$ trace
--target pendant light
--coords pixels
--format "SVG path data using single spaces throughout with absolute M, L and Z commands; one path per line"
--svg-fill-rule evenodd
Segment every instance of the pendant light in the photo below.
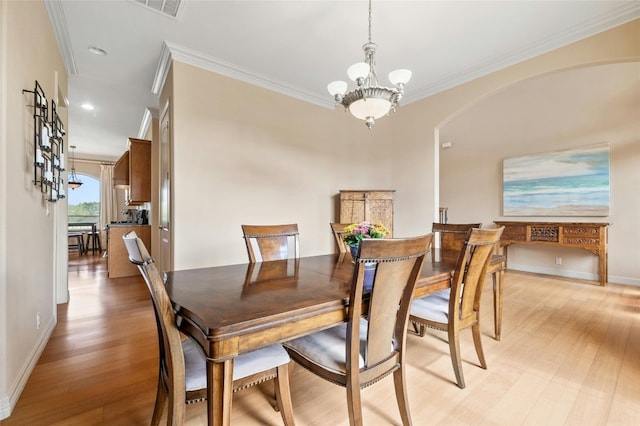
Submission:
M 72 165 L 71 172 L 68 178 L 68 186 L 73 190 L 80 187 L 83 183 L 77 176 L 75 170 L 75 160 L 74 151 L 76 147 L 75 145 L 71 145 L 70 147 L 71 151 Z

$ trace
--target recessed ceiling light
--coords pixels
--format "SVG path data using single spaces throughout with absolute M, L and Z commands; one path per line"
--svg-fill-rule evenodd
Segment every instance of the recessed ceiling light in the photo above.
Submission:
M 88 103 L 85 103 L 81 105 L 82 108 L 86 110 L 90 111 L 94 110 L 94 106 Z
M 93 46 L 89 46 L 88 48 L 89 52 L 95 55 L 102 56 L 108 55 L 107 54 L 107 52 L 105 50 L 98 47 Z

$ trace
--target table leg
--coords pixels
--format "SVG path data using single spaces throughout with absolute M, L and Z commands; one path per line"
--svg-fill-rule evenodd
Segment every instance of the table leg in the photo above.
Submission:
M 230 426 L 231 411 L 233 387 L 233 359 L 228 360 L 221 362 L 215 362 L 207 358 L 207 404 L 208 426 Z
M 607 253 L 600 249 L 597 254 L 598 258 L 599 283 L 600 286 L 606 286 L 608 279 L 608 257 Z

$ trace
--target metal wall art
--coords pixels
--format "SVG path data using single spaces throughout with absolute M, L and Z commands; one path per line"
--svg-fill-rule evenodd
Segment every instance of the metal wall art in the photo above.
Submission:
M 23 90 L 22 93 L 33 93 L 33 104 L 28 106 L 33 107 L 34 133 L 34 175 L 33 182 L 35 186 L 39 186 L 41 192 L 45 194 L 48 201 L 53 202 L 66 197 L 65 187 L 62 173 L 65 169 L 65 158 L 64 141 L 65 131 L 62 121 L 57 113 L 55 101 L 51 101 L 50 106 L 42 88 L 36 80 L 34 90 Z

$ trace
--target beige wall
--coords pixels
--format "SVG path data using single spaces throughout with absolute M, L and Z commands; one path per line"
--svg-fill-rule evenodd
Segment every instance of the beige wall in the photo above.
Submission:
M 369 132 L 362 122 L 354 120 L 342 111 L 331 111 L 187 65 L 174 62 L 172 72 L 173 96 L 173 240 L 175 269 L 246 262 L 247 256 L 241 232 L 241 224 L 298 223 L 301 234 L 301 255 L 305 256 L 334 251 L 329 222 L 335 220 L 334 198 L 340 189 L 375 188 L 390 188 L 390 169 L 384 165 L 388 150 L 383 129 L 392 122 L 388 117 L 379 122 L 381 131 Z
M 485 100 L 519 82 L 552 73 L 601 64 L 639 61 L 640 55 L 640 19 L 600 34 L 403 107 L 393 120 L 396 131 L 401 134 L 395 149 L 393 186 L 398 190 L 396 208 L 396 230 L 401 234 L 416 234 L 429 225 L 437 216 L 440 188 L 446 193 L 443 204 L 450 208 L 450 220 L 462 222 L 466 219 L 481 220 L 486 224 L 498 219 L 501 205 L 496 197 L 479 197 L 487 192 L 501 191 L 501 169 L 498 164 L 503 157 L 519 153 L 544 151 L 549 148 L 583 145 L 592 140 L 605 141 L 612 138 L 624 143 L 624 150 L 631 155 L 637 139 L 627 134 L 635 128 L 626 123 L 625 128 L 589 129 L 590 133 L 578 137 L 565 134 L 566 129 L 557 126 L 548 136 L 546 148 L 538 149 L 530 146 L 532 142 L 526 139 L 514 137 L 489 146 L 490 141 L 472 139 L 473 130 L 466 129 L 467 143 L 478 142 L 468 151 L 460 152 L 455 139 L 452 150 L 442 154 L 445 161 L 439 162 L 440 153 L 435 134 L 452 128 L 446 125 L 464 113 L 471 116 L 483 113 L 484 127 L 496 128 L 503 131 L 513 124 L 484 110 Z M 611 275 L 619 282 L 638 283 L 637 270 L 630 270 L 627 266 L 629 261 L 640 258 L 638 245 L 625 238 L 621 239 L 612 227 L 610 253 L 623 257 L 610 258 Z M 612 153 L 612 190 L 621 195 L 632 185 L 627 179 L 620 179 L 631 167 L 621 162 L 622 151 L 619 146 Z M 613 206 L 617 215 L 614 225 L 622 232 L 637 226 L 637 205 L 618 204 Z M 569 272 L 574 269 L 579 273 L 593 275 L 593 259 L 579 255 L 581 263 L 586 261 L 589 265 L 563 264 L 563 269 L 555 269 L 555 273 Z M 548 125 L 539 114 L 529 113 L 531 127 Z M 556 122 L 575 121 L 573 111 L 564 111 Z M 627 122 L 637 106 L 637 94 L 634 102 L 627 107 L 625 118 Z M 464 182 L 470 186 L 459 193 L 461 177 L 455 174 L 464 173 Z M 532 108 L 542 110 L 547 107 L 542 97 Z M 522 265 L 529 261 L 527 255 L 514 260 Z M 513 102 L 522 94 L 506 95 Z M 451 161 L 443 156 L 454 156 L 449 152 L 458 152 Z M 612 97 L 618 89 L 608 86 Z M 456 187 L 445 186 L 450 182 L 458 182 Z M 496 160 L 490 163 L 485 162 L 488 156 Z M 573 93 L 583 95 L 578 86 Z M 467 197 L 474 197 L 472 203 L 466 203 Z M 636 178 L 637 174 L 631 174 L 631 182 Z M 614 126 L 613 121 L 602 125 Z M 492 189 L 484 189 L 479 185 L 488 186 Z M 516 135 L 519 129 L 511 129 Z M 564 252 L 562 256 L 573 256 Z
M 399 237 L 429 232 L 439 205 L 439 154 L 435 135 L 440 128 L 470 106 L 506 87 L 535 76 L 590 64 L 634 60 L 640 56 L 638 38 L 640 21 L 639 20 L 400 108 L 397 114 L 381 119 L 372 132 L 340 110 L 330 111 L 181 63 L 174 63 L 165 95 L 173 95 L 173 199 L 174 269 L 245 262 L 246 254 L 239 225 L 297 222 L 301 232 L 302 256 L 331 252 L 333 248 L 327 223 L 335 219 L 335 196 L 340 189 L 397 189 L 395 208 L 395 235 Z M 493 154 L 499 158 L 503 149 L 499 147 Z
M 608 222 L 612 224 L 609 233 L 609 281 L 640 285 L 640 264 L 636 261 L 640 256 L 640 229 L 638 225 L 640 205 L 640 62 L 624 62 L 576 68 L 536 77 L 516 83 L 470 106 L 440 129 L 441 142 L 451 142 L 452 148 L 441 150 L 440 192 L 442 205 L 449 207 L 449 217 L 452 222 L 480 221 L 490 225 L 493 220 L 576 221 Z M 601 142 L 609 143 L 611 156 L 610 215 L 605 217 L 502 217 L 502 160 L 506 157 L 588 146 Z M 590 279 L 595 279 L 598 267 L 597 257 L 581 249 L 556 249 L 548 247 L 514 245 L 509 250 L 509 267 L 516 269 Z M 562 265 L 555 265 L 556 256 L 562 258 Z
M 28 95 L 21 93 L 23 89 L 33 90 L 35 79 L 41 84 L 48 99 L 57 100 L 58 94 L 67 95 L 66 72 L 58 50 L 45 7 L 44 2 L 27 2 L 1 1 L 0 6 L 0 61 L 2 96 L 0 130 L 0 343 L 0 418 L 6 417 L 14 405 L 56 322 L 56 301 L 66 301 L 66 226 L 61 218 L 66 218 L 66 202 L 48 203 L 33 183 L 33 118 Z M 58 112 L 66 126 L 67 120 L 67 108 L 59 108 Z M 36 328 L 36 313 L 41 317 L 40 329 Z M 56 282 L 61 282 L 60 294 L 57 293 Z

